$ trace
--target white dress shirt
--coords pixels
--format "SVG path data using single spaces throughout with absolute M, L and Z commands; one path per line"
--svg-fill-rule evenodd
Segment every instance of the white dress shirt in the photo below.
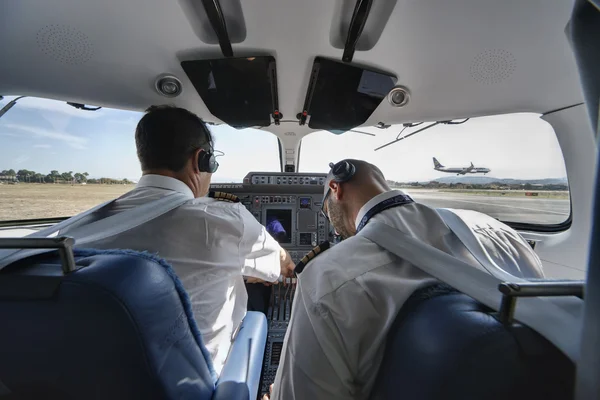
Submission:
M 242 204 L 218 201 L 208 197 L 196 198 L 186 184 L 176 179 L 158 175 L 143 175 L 135 189 L 118 199 L 108 214 L 111 215 L 162 197 L 174 191 L 189 195 L 189 202 L 157 218 L 126 232 L 92 244 L 88 247 L 107 249 L 111 248 L 130 249 L 156 253 L 171 264 L 190 297 L 195 319 L 202 334 L 204 342 L 213 359 L 215 370 L 219 374 L 228 355 L 232 340 L 246 312 L 247 296 L 242 275 L 252 276 L 271 282 L 277 280 L 280 274 L 280 246 Z
M 354 236 L 317 256 L 299 276 L 296 295 L 271 398 L 275 400 L 367 399 L 372 389 L 385 349 L 385 339 L 390 327 L 403 304 L 415 290 L 434 282 L 432 277 L 381 248 L 364 237 Z M 417 203 L 386 209 L 370 219 L 387 224 L 444 251 L 459 257 L 468 258 L 466 250 L 433 209 Z M 392 191 L 376 196 L 359 211 L 356 221 L 357 226 L 367 211 L 380 202 L 403 192 Z

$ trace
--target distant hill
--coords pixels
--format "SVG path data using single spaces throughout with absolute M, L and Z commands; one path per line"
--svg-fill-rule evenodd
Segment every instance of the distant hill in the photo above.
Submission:
M 482 185 L 494 183 L 500 183 L 510 185 L 530 184 L 551 185 L 567 185 L 568 183 L 567 178 L 557 178 L 535 179 L 523 179 L 497 178 L 485 176 L 445 176 L 428 182 L 435 182 L 450 184 L 455 184 L 459 183 L 468 184 L 478 184 Z M 419 182 L 422 183 L 428 183 L 426 182 Z

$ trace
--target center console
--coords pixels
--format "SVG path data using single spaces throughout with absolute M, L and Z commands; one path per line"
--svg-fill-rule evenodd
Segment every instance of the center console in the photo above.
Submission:
M 248 210 L 290 254 L 295 264 L 307 253 L 321 242 L 333 240 L 333 233 L 326 218 L 320 212 L 323 197 L 326 174 L 280 173 L 250 172 L 241 184 L 212 184 L 211 190 L 234 194 Z M 287 286 L 282 284 L 272 286 L 268 309 L 266 313 L 268 324 L 268 333 L 259 394 L 259 399 L 269 391 L 269 385 L 273 383 L 282 352 L 284 338 L 292 311 L 292 304 L 296 288 L 296 278 L 292 278 Z

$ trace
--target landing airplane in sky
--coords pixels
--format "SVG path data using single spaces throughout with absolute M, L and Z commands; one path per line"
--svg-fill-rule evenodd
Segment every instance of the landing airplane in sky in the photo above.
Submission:
M 474 167 L 473 163 L 471 162 L 470 166 L 466 167 L 458 167 L 454 168 L 450 167 L 445 167 L 433 156 L 434 169 L 441 172 L 451 173 L 455 173 L 458 175 L 464 175 L 469 173 L 473 174 L 478 173 L 488 174 L 491 170 L 488 168 L 478 167 Z

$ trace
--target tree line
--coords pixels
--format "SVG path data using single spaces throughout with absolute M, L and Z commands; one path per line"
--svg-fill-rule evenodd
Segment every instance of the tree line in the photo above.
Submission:
M 89 174 L 86 172 L 81 173 L 70 171 L 61 173 L 57 170 L 53 170 L 48 174 L 39 173 L 31 170 L 23 169 L 16 171 L 12 169 L 0 171 L 0 179 L 12 181 L 30 183 L 64 183 L 79 184 L 83 183 L 96 184 L 129 184 L 134 183 L 126 178 L 121 180 L 109 178 L 88 178 Z

